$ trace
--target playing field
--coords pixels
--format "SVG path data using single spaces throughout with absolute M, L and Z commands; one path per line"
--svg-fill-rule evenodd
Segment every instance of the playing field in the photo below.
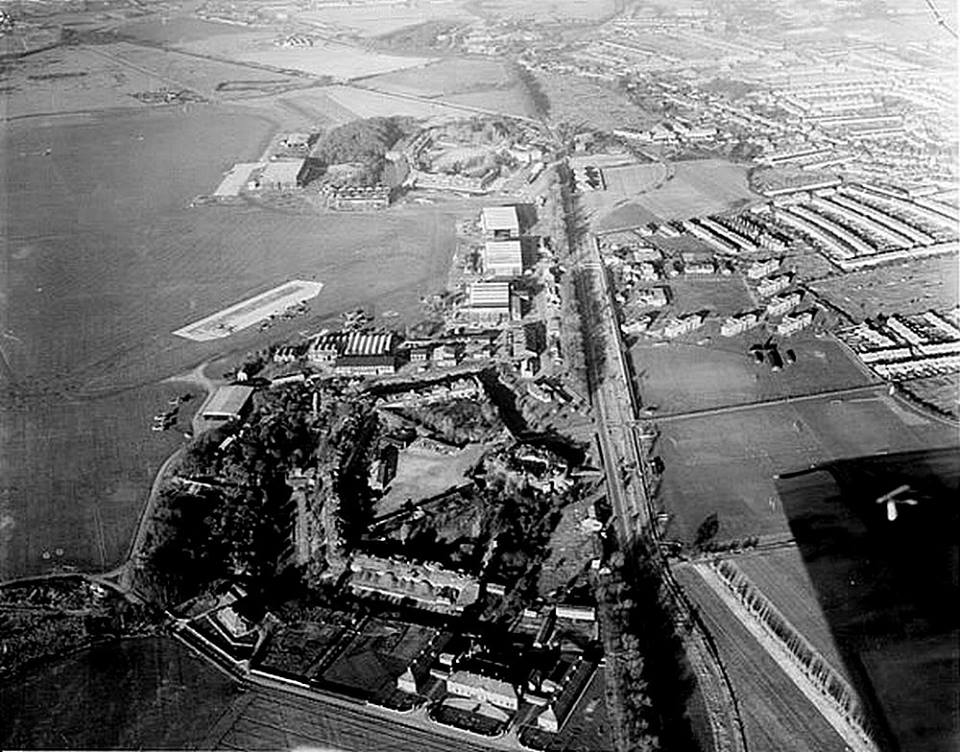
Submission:
M 665 511 L 671 516 L 667 537 L 692 542 L 699 526 L 712 513 L 717 513 L 720 525 L 717 540 L 740 539 L 750 535 L 791 534 L 777 489 L 775 476 L 839 458 L 951 445 L 957 441 L 955 429 L 908 407 L 878 390 L 877 394 L 835 398 L 821 398 L 787 404 L 756 407 L 702 416 L 660 421 L 661 435 L 654 449 L 665 465 L 660 494 Z
M 796 354 L 797 362 L 774 372 L 767 363 L 757 364 L 748 352 L 750 345 L 764 342 L 771 335 L 762 327 L 731 338 L 719 336 L 719 318 L 714 318 L 699 331 L 687 337 L 688 341 L 657 344 L 642 338 L 630 351 L 640 395 L 646 405 L 656 406 L 657 414 L 669 414 L 751 403 L 758 401 L 813 394 L 823 391 L 867 385 L 876 380 L 864 373 L 838 343 L 831 339 L 802 333 L 788 339 L 778 339 L 781 355 L 791 348 Z M 691 340 L 698 335 L 702 338 L 697 343 Z

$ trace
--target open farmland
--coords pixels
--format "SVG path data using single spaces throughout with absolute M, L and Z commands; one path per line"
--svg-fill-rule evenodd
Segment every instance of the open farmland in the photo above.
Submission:
M 702 346 L 691 342 L 673 342 L 658 345 L 641 338 L 630 351 L 639 390 L 646 405 L 657 406 L 658 414 L 671 414 L 807 395 L 829 390 L 865 386 L 876 381 L 860 368 L 835 340 L 817 337 L 808 331 L 778 341 L 781 354 L 790 348 L 796 353 L 797 362 L 774 372 L 767 363 L 756 364 L 747 349 L 753 344 L 762 343 L 771 335 L 762 327 L 731 338 L 718 336 L 720 319 L 715 319 L 689 337 L 710 338 Z M 698 309 L 677 304 L 676 310 L 690 312 Z
M 4 87 L 2 119 L 10 120 L 33 115 L 121 108 L 139 109 L 145 107 L 133 94 L 171 86 L 163 77 L 142 71 L 132 70 L 121 62 L 99 54 L 95 48 L 62 47 L 32 55 L 8 64 L 0 76 L 0 83 Z M 8 159 L 9 151 L 4 151 L 4 161 Z
M 340 28 L 352 30 L 365 37 L 378 37 L 388 35 L 406 28 L 434 21 L 469 20 L 476 17 L 463 7 L 465 3 L 455 0 L 451 2 L 410 3 L 387 5 L 355 5 L 351 7 L 325 7 L 315 10 L 306 9 L 298 12 L 297 17 L 304 22 L 320 24 L 329 24 Z
M 128 70 L 138 70 L 152 73 L 166 82 L 168 87 L 188 89 L 212 99 L 235 97 L 254 91 L 266 91 L 305 84 L 302 79 L 256 68 L 184 54 L 173 50 L 138 45 L 125 42 L 95 47 L 99 53 L 128 66 Z
M 317 38 L 312 46 L 300 47 L 283 47 L 276 43 L 282 38 L 273 32 L 244 30 L 232 35 L 218 35 L 203 40 L 185 42 L 180 49 L 203 55 L 209 55 L 235 61 L 252 63 L 273 69 L 295 70 L 319 77 L 328 76 L 338 80 L 346 80 L 374 75 L 400 69 L 420 66 L 432 62 L 431 58 L 389 55 L 338 42 L 331 42 Z
M 171 639 L 147 638 L 119 642 L 86 650 L 70 658 L 43 667 L 0 687 L 0 704 L 5 710 L 0 728 L 0 745 L 5 749 L 123 749 L 189 749 L 198 743 L 238 695 L 233 682 Z
M 829 626 L 818 604 L 816 591 L 806 571 L 802 556 L 796 547 L 791 546 L 763 552 L 749 552 L 731 558 L 733 562 L 780 612 L 798 632 L 802 634 L 828 663 L 849 681 L 848 671 Z
M 532 0 L 482 0 L 479 4 L 485 12 L 504 18 L 551 20 L 584 19 L 589 20 L 599 20 L 616 12 L 618 6 L 615 0 L 547 0 L 543 3 Z
M 392 94 L 346 85 L 331 85 L 289 94 L 282 99 L 291 106 L 320 120 L 332 120 L 334 125 L 361 118 L 384 116 L 407 116 L 424 119 L 437 117 L 463 118 L 466 110 L 451 106 L 445 106 L 441 101 L 412 98 L 407 95 Z
M 439 97 L 468 92 L 507 88 L 517 81 L 505 63 L 499 61 L 452 58 L 414 69 L 400 70 L 364 79 L 363 84 L 381 91 L 428 97 Z
M 452 455 L 448 455 L 415 445 L 406 448 L 401 451 L 398 458 L 397 475 L 391 482 L 387 494 L 376 504 L 376 516 L 381 517 L 397 511 L 408 501 L 415 503 L 439 494 L 465 481 L 464 474 L 477 463 L 484 450 L 483 444 L 471 444 Z
M 956 748 L 955 706 L 960 680 L 957 668 L 960 663 L 960 621 L 955 606 L 958 508 L 956 502 L 960 488 L 960 456 L 954 428 L 950 439 L 931 446 L 930 450 L 862 456 L 823 465 L 779 480 L 777 486 L 790 527 L 830 629 L 857 680 L 868 686 L 900 749 L 922 752 L 945 752 Z M 876 498 L 903 485 L 908 487 L 917 505 L 900 505 L 897 519 L 891 523 L 884 505 L 876 505 Z
M 717 541 L 726 541 L 754 535 L 787 535 L 790 531 L 777 488 L 775 476 L 838 458 L 950 445 L 956 442 L 956 430 L 944 422 L 931 418 L 883 393 L 834 399 L 827 397 L 766 406 L 754 406 L 695 417 L 665 419 L 658 424 L 662 433 L 654 449 L 666 464 L 659 496 L 670 519 L 667 536 L 691 543 L 698 528 L 709 514 L 717 513 L 720 525 Z
M 691 566 L 674 568 L 675 576 L 696 606 L 719 650 L 721 660 L 735 688 L 740 711 L 744 718 L 748 748 L 756 752 L 830 752 L 845 748 L 842 740 L 768 653 L 738 621 L 734 615 Z
M 883 314 L 910 314 L 933 310 L 947 310 L 957 305 L 960 276 L 957 255 L 943 255 L 853 272 L 811 283 L 810 287 L 833 305 L 842 310 L 857 322 Z
M 191 16 L 181 16 L 169 17 L 164 15 L 159 18 L 155 17 L 134 20 L 121 26 L 117 30 L 118 35 L 142 42 L 161 45 L 168 44 L 173 45 L 204 40 L 214 36 L 238 34 L 238 26 L 231 24 L 214 22 Z

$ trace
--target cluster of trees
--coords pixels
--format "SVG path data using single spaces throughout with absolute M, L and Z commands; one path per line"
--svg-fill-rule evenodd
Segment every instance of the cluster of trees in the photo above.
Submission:
M 620 692 L 631 749 L 646 752 L 664 749 L 697 750 L 698 746 L 686 715 L 686 706 L 694 687 L 694 681 L 689 673 L 672 606 L 655 559 L 655 543 L 639 541 L 626 551 L 613 553 L 609 560 L 614 578 L 600 591 L 606 607 L 613 610 L 616 630 L 620 635 L 620 651 L 616 657 Z
M 358 182 L 365 185 L 373 185 L 381 180 L 385 162 L 385 155 L 399 140 L 412 131 L 413 123 L 412 119 L 399 117 L 375 117 L 351 122 L 338 127 L 323 136 L 315 151 L 315 156 L 324 167 L 334 164 L 353 162 L 361 163 L 364 168 Z
M 523 85 L 527 93 L 535 115 L 541 119 L 545 120 L 549 117 L 550 111 L 550 101 L 536 77 L 530 69 L 525 66 L 518 64 L 514 66 L 515 73 L 518 79 Z
M 849 719 L 860 726 L 866 733 L 870 733 L 870 721 L 855 692 L 847 683 L 823 658 L 736 565 L 728 561 L 720 561 L 716 569 L 733 592 L 741 601 L 781 642 L 805 668 L 810 678 L 832 698 Z
M 433 434 L 447 442 L 460 446 L 473 442 L 489 441 L 503 431 L 504 425 L 495 406 L 488 399 L 454 399 L 440 404 L 399 408 L 398 412 L 409 419 L 421 424 Z
M 300 386 L 258 394 L 258 405 L 243 427 L 232 426 L 200 436 L 186 451 L 177 474 L 204 482 L 200 491 L 177 484 L 163 489 L 146 546 L 146 557 L 140 584 L 153 590 L 162 602 L 175 602 L 192 596 L 221 578 L 242 575 L 255 584 L 263 584 L 276 573 L 278 561 L 287 543 L 294 518 L 285 474 L 294 467 L 303 467 L 314 458 L 317 430 L 309 411 L 311 394 Z M 221 449 L 224 435 L 233 435 L 233 441 Z

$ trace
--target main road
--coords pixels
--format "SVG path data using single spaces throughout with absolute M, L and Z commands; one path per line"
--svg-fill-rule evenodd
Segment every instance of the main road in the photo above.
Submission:
M 649 492 L 649 472 L 637 432 L 639 405 L 629 377 L 628 356 L 621 337 L 615 304 L 595 237 L 589 234 L 582 237 L 569 237 L 571 265 L 577 285 L 591 399 L 598 419 L 598 442 L 605 474 L 607 491 L 622 548 L 639 538 L 648 541 L 676 615 L 677 629 L 684 642 L 685 652 L 707 711 L 714 748 L 717 752 L 746 752 L 744 728 L 736 697 L 712 639 L 696 613 L 689 605 L 681 588 L 674 580 L 667 562 L 660 553 L 656 515 Z M 575 217 L 575 199 L 565 190 L 564 210 Z

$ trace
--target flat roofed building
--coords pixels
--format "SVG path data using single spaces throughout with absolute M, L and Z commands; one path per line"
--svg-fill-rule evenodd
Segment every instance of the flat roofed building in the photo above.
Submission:
M 468 305 L 466 310 L 471 316 L 486 319 L 509 318 L 511 310 L 510 284 L 505 282 L 479 282 L 470 286 L 468 294 Z
M 490 237 L 499 238 L 511 238 L 519 236 L 519 219 L 515 206 L 498 206 L 496 207 L 486 207 L 481 210 L 480 222 L 483 232 Z
M 521 245 L 519 240 L 486 241 L 483 254 L 484 271 L 496 277 L 505 278 L 520 276 L 523 270 Z
M 287 190 L 300 187 L 304 171 L 305 159 L 268 162 L 258 178 L 260 188 L 278 190 Z
M 234 385 L 218 388 L 208 400 L 201 412 L 202 418 L 208 421 L 221 422 L 240 419 L 248 404 L 254 389 L 250 387 Z

